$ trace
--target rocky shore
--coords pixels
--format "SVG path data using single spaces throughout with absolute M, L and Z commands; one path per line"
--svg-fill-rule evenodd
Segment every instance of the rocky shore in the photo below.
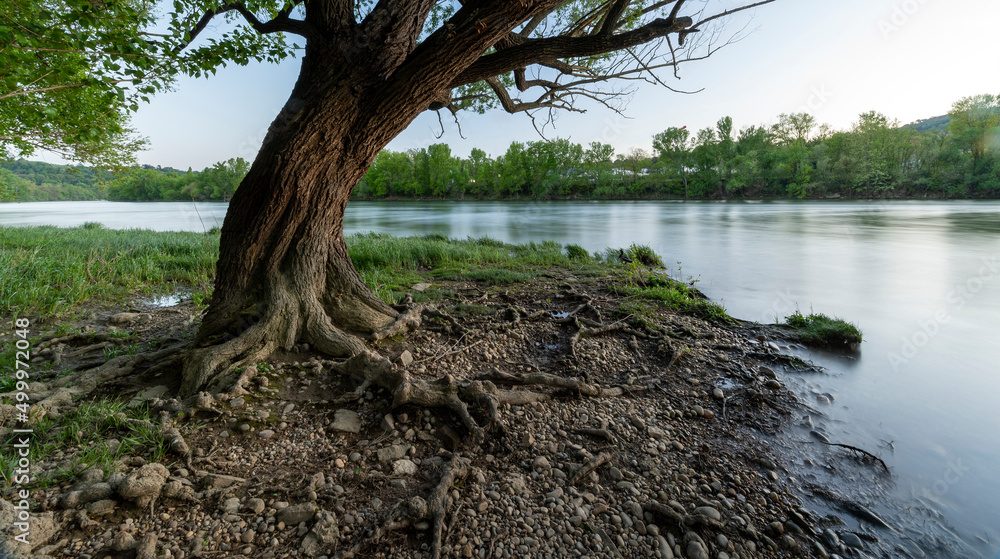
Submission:
M 783 386 L 782 376 L 796 367 L 772 332 L 733 322 L 709 321 L 653 305 L 640 316 L 607 289 L 607 278 L 575 275 L 563 270 L 523 283 L 488 288 L 473 282 L 437 281 L 416 286 L 416 292 L 437 293 L 441 319 L 426 321 L 419 332 L 380 343 L 374 350 L 413 377 L 446 384 L 473 379 L 508 394 L 480 445 L 450 409 L 392 405 L 393 395 L 373 385 L 344 400 L 360 381 L 303 345 L 249 369 L 232 391 L 181 402 L 172 397 L 179 385 L 178 370 L 154 368 L 102 384 L 85 397 L 49 388 L 35 414 L 57 419 L 86 399 L 126 396 L 150 408 L 150 417 L 172 452 L 154 462 L 155 453 L 123 456 L 99 467 L 80 460 L 88 448 L 63 448 L 32 466 L 35 479 L 67 468 L 76 473 L 64 482 L 31 489 L 31 544 L 14 541 L 18 497 L 10 484 L 3 491 L 0 518 L 9 556 L 42 558 L 345 557 L 399 558 L 646 557 L 701 559 L 862 556 L 866 543 L 835 517 L 820 515 L 801 506 L 798 482 L 769 449 L 767 439 L 801 414 L 801 406 Z M 127 329 L 141 342 L 190 336 L 198 315 L 187 302 L 176 307 L 98 310 L 80 325 L 93 335 Z M 84 341 L 52 335 L 35 350 L 39 358 L 69 367 L 88 356 L 73 353 Z M 543 375 L 574 381 L 562 386 L 527 382 Z M 2 406 L 0 425 L 12 427 L 13 409 Z M 471 406 L 468 413 L 484 425 L 489 411 Z M 112 450 L 123 442 L 111 438 L 100 443 Z

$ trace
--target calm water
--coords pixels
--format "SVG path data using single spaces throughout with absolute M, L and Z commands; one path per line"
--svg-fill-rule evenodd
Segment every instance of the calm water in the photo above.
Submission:
M 806 356 L 827 368 L 827 374 L 791 377 L 788 384 L 808 398 L 810 390 L 832 394 L 835 400 L 813 419 L 828 430 L 832 440 L 880 453 L 895 474 L 882 491 L 855 495 L 902 529 L 930 558 L 948 555 L 933 546 L 934 541 L 949 541 L 955 557 L 999 557 L 1000 529 L 1000 373 L 1000 202 L 854 202 L 694 203 L 647 202 L 353 203 L 347 208 L 347 232 L 372 230 L 400 235 L 439 233 L 452 237 L 489 236 L 507 241 L 551 240 L 582 245 L 592 251 L 638 243 L 651 245 L 671 265 L 673 275 L 700 280 L 699 287 L 738 317 L 769 323 L 798 309 L 845 317 L 862 327 L 866 340 L 857 359 L 811 354 Z M 75 225 L 99 220 L 110 227 L 204 230 L 222 223 L 224 204 L 87 202 L 0 204 L 0 225 L 42 224 Z M 801 478 L 826 481 L 824 472 L 802 467 Z

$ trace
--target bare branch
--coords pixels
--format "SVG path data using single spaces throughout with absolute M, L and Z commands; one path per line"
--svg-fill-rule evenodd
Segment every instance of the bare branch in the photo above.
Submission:
M 451 88 L 483 80 L 490 76 L 496 76 L 542 60 L 589 56 L 616 51 L 645 43 L 674 32 L 679 32 L 691 26 L 694 21 L 690 18 L 684 17 L 671 21 L 660 18 L 634 30 L 615 35 L 568 37 L 563 36 L 529 40 L 522 44 L 482 57 L 463 72 L 453 82 Z

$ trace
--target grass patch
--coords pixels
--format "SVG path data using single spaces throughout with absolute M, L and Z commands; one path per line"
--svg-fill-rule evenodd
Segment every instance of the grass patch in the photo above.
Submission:
M 567 257 L 572 260 L 582 260 L 586 261 L 591 259 L 591 257 L 587 250 L 580 246 L 575 244 L 569 244 L 565 246 Z
M 365 282 L 372 287 L 383 300 L 393 303 L 414 284 L 426 280 L 415 271 L 429 272 L 429 276 L 446 280 L 471 281 L 494 285 L 527 281 L 537 276 L 540 270 L 555 266 L 578 268 L 594 263 L 572 259 L 564 253 L 560 244 L 553 242 L 509 244 L 487 237 L 461 240 L 451 239 L 439 234 L 406 238 L 374 233 L 350 235 L 346 240 L 350 257 Z M 429 289 L 426 295 L 431 298 L 434 294 Z
M 633 261 L 624 263 L 624 271 L 621 276 L 621 282 L 609 286 L 609 290 L 615 294 L 633 299 L 658 302 L 662 306 L 680 312 L 691 314 L 703 319 L 724 322 L 732 321 L 724 307 L 707 299 L 701 292 L 690 286 L 672 279 L 664 274 L 649 269 L 649 265 L 662 267 L 662 259 L 647 246 L 638 246 L 633 244 L 626 253 Z M 607 263 L 619 261 L 620 252 L 608 248 L 601 259 Z M 642 305 L 639 304 L 637 316 L 642 317 Z M 623 309 L 631 303 L 625 302 L 618 308 Z
M 85 303 L 116 303 L 138 294 L 149 296 L 175 292 L 181 288 L 195 292 L 209 291 L 218 255 L 218 241 L 199 233 L 159 232 L 140 230 L 109 230 L 89 224 L 78 228 L 34 227 L 0 228 L 0 316 L 56 316 L 72 310 Z
M 142 455 L 152 461 L 160 461 L 169 449 L 159 435 L 158 427 L 149 419 L 148 409 L 144 406 L 129 406 L 126 402 L 99 400 L 83 403 L 56 419 L 47 416 L 37 420 L 32 427 L 34 431 L 29 449 L 29 458 L 33 464 L 58 460 L 64 463 L 56 470 L 33 475 L 33 487 L 42 487 L 63 482 L 76 476 L 82 469 L 101 468 L 107 474 L 116 460 L 129 455 Z M 12 446 L 14 442 L 13 437 L 5 441 L 0 459 L 0 479 L 11 485 L 19 457 Z M 112 439 L 118 441 L 119 445 L 109 444 Z
M 861 330 L 855 325 L 839 318 L 832 318 L 823 314 L 815 314 L 803 315 L 798 311 L 785 318 L 785 323 L 794 330 L 802 343 L 815 346 L 852 349 L 862 342 L 863 338 Z
M 691 314 L 703 319 L 729 323 L 732 319 L 723 306 L 701 297 L 685 285 L 678 282 L 672 282 L 671 286 L 644 286 L 633 284 L 625 284 L 611 287 L 610 290 L 620 296 L 632 297 L 650 301 L 655 301 L 666 307 L 677 311 Z

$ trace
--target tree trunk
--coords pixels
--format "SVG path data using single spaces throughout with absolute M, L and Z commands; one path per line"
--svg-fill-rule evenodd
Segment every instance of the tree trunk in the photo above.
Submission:
M 427 106 L 421 99 L 401 94 L 402 102 L 386 93 L 362 95 L 356 81 L 346 71 L 332 72 L 330 68 L 311 68 L 307 57 L 298 83 L 288 103 L 271 126 L 252 167 L 233 196 L 222 229 L 214 293 L 196 339 L 196 348 L 185 364 L 180 394 L 187 397 L 238 367 L 259 361 L 275 351 L 304 341 L 325 354 L 339 357 L 356 355 L 365 348 L 362 338 L 391 325 L 399 314 L 380 299 L 364 284 L 349 258 L 343 232 L 344 210 L 352 191 L 379 151 Z
M 449 27 L 416 42 L 435 1 L 380 2 L 360 25 L 353 22 L 343 3 L 316 0 L 306 5 L 307 44 L 299 77 L 288 103 L 272 124 L 253 165 L 233 197 L 223 225 L 214 294 L 183 373 L 181 394 L 184 398 L 206 386 L 221 385 L 234 369 L 261 360 L 277 349 L 303 341 L 331 356 L 359 355 L 365 348 L 361 337 L 410 322 L 375 296 L 360 278 L 348 256 L 343 236 L 343 216 L 350 194 L 380 151 L 428 107 L 448 105 L 452 81 L 517 24 L 552 7 L 545 3 L 498 3 L 490 10 L 462 8 L 449 19 Z

